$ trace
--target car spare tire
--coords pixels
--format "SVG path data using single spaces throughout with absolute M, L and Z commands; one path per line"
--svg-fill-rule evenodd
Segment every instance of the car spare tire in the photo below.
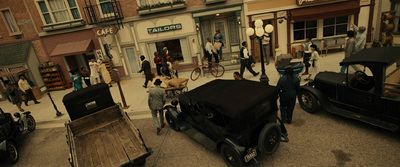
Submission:
M 169 112 L 171 111 L 167 111 L 165 114 L 166 119 L 171 129 L 173 129 L 175 131 L 180 131 L 177 121 L 177 119 Z
M 278 148 L 280 144 L 281 138 L 281 130 L 279 126 L 275 123 L 269 123 L 265 125 L 261 132 L 259 136 L 258 143 L 259 150 L 263 153 L 269 155 L 273 154 Z

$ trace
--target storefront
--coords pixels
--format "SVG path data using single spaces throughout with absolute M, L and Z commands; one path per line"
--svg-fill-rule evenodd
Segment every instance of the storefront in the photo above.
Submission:
M 246 14 L 248 17 L 248 27 L 251 27 L 255 20 L 262 19 L 264 22 L 269 21 L 274 25 L 274 31 L 272 34 L 272 42 L 274 43 L 275 55 L 290 53 L 295 54 L 294 49 L 304 41 L 306 37 L 311 37 L 320 50 L 330 49 L 330 47 L 340 47 L 344 45 L 346 31 L 350 30 L 353 23 L 359 26 L 364 26 L 368 29 L 371 29 L 368 19 L 369 19 L 370 15 L 368 15 L 369 9 L 365 11 L 364 7 L 369 7 L 367 2 L 361 2 L 364 8 L 360 8 L 360 1 L 348 0 L 333 0 L 329 1 L 319 0 L 308 1 L 298 0 L 285 1 L 275 0 L 264 2 L 246 3 Z M 260 6 L 269 6 L 266 8 L 261 9 Z
M 202 41 L 202 46 L 205 46 L 209 37 L 213 40 L 214 36 L 216 33 L 216 29 L 220 29 L 220 33 L 224 36 L 223 43 L 224 43 L 223 50 L 224 59 L 227 60 L 231 59 L 233 57 L 238 57 L 241 46 L 242 36 L 241 31 L 242 33 L 242 22 L 241 20 L 243 12 L 242 11 L 242 4 L 235 4 L 233 5 L 229 5 L 210 7 L 206 10 L 196 11 L 193 12 L 193 17 L 196 22 L 196 26 L 199 31 L 199 37 Z
M 115 66 L 121 65 L 126 73 L 126 76 L 133 77 L 139 77 L 143 74 L 138 73 L 141 66 L 140 56 L 143 55 L 149 60 L 154 72 L 156 66 L 154 63 L 154 52 L 159 52 L 160 54 L 164 54 L 163 48 L 167 47 L 169 51 L 180 64 L 180 68 L 186 68 L 193 67 L 195 60 L 197 57 L 198 47 L 199 47 L 195 24 L 194 20 L 190 14 L 178 14 L 169 16 L 147 19 L 142 19 L 132 22 L 128 22 L 123 25 L 114 36 L 110 35 L 99 39 L 101 44 L 108 44 L 110 47 L 110 52 L 113 56 L 113 62 Z
M 80 69 L 82 66 L 88 68 L 88 64 L 91 58 L 97 58 L 95 54 L 99 51 L 101 52 L 101 48 L 99 43 L 92 29 L 87 30 L 79 31 L 68 33 L 53 35 L 46 36 L 42 37 L 42 41 L 51 62 L 61 65 L 60 66 L 63 74 L 67 83 L 71 82 L 69 71 L 75 69 Z

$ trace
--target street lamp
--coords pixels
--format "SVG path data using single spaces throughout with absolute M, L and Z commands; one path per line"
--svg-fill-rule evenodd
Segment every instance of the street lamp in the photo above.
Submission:
M 260 44 L 261 57 L 262 73 L 261 77 L 260 78 L 260 82 L 264 82 L 268 84 L 269 80 L 269 79 L 265 72 L 265 68 L 263 51 L 262 42 L 263 38 L 268 36 L 269 35 L 265 35 L 265 31 L 268 34 L 272 33 L 274 29 L 272 25 L 271 24 L 267 24 L 264 29 L 263 26 L 263 21 L 260 19 L 259 19 L 255 21 L 255 29 L 251 28 L 249 28 L 246 30 L 246 34 L 250 37 L 251 40 L 258 39 Z M 256 36 L 253 35 L 255 34 Z

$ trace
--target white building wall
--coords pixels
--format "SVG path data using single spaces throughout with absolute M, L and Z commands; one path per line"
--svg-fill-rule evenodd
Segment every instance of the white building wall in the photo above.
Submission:
M 287 42 L 288 44 L 287 37 L 287 26 L 288 22 L 286 20 L 280 24 L 278 22 L 277 26 L 278 30 L 278 35 L 279 39 L 278 42 L 279 48 L 281 52 L 279 53 L 283 54 L 287 54 L 288 53 L 287 50 Z M 276 56 L 278 55 L 273 55 Z M 278 52 L 277 54 L 279 54 Z

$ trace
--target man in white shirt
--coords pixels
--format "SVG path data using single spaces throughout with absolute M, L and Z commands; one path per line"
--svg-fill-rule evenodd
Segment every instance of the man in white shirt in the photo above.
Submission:
M 219 58 L 214 47 L 211 42 L 211 38 L 209 37 L 207 38 L 206 49 L 205 47 L 206 51 L 206 55 L 208 59 L 209 62 L 212 62 L 212 57 L 216 58 L 215 59 L 215 63 L 219 63 Z M 211 63 L 208 64 L 211 65 Z
M 355 44 L 356 50 L 356 52 L 358 52 L 364 49 L 365 48 L 366 40 L 366 36 L 365 32 L 366 28 L 363 26 L 357 27 L 357 26 L 353 24 L 352 26 L 355 32 L 356 30 L 357 34 L 355 38 L 356 46 Z
M 250 59 L 252 59 L 252 57 L 250 57 L 249 52 L 247 48 L 247 43 L 245 40 L 243 43 L 242 41 L 242 46 L 243 46 L 240 51 L 241 61 L 240 73 L 240 77 L 243 78 L 243 75 L 245 67 L 246 67 L 249 72 L 253 74 L 253 76 L 255 76 L 259 75 L 259 72 L 255 72 L 252 68 Z
M 19 88 L 25 93 L 25 105 L 28 106 L 28 102 L 31 98 L 35 103 L 36 104 L 37 104 L 41 103 L 37 101 L 32 91 L 32 88 L 23 75 L 20 75 L 19 77 L 20 79 L 18 83 Z
M 100 65 L 94 60 L 96 59 L 91 59 L 90 63 L 89 61 L 90 73 L 90 81 L 92 85 L 94 85 L 100 83 L 100 78 L 98 70 Z

